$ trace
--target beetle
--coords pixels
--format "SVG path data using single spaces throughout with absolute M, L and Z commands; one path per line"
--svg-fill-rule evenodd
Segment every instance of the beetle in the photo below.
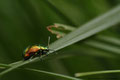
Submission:
M 30 46 L 26 48 L 23 54 L 24 61 L 27 60 L 29 60 L 31 58 L 39 57 L 43 55 L 45 55 L 50 51 L 49 47 L 50 37 L 48 37 L 48 47 L 40 46 L 41 45 L 36 45 Z

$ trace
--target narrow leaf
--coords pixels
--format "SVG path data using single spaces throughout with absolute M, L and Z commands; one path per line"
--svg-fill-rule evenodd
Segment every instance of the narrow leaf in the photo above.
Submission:
M 10 67 L 6 64 L 4 64 L 0 63 L 0 69 L 4 69 L 8 67 Z
M 86 76 L 99 74 L 112 73 L 120 73 L 120 70 L 108 70 L 104 71 L 100 71 L 90 72 L 78 73 L 75 74 L 75 77 L 81 77 Z
M 120 21 L 120 6 L 117 6 L 117 7 L 103 15 L 98 17 L 98 18 L 95 19 L 91 21 L 80 27 L 76 30 L 72 32 L 65 36 L 63 36 L 65 37 L 58 40 L 51 45 L 51 48 L 55 50 L 58 50 L 65 47 L 70 45 L 74 43 L 89 37 L 97 33 L 110 27 L 114 25 L 119 23 Z
M 76 78 L 64 75 L 51 72 L 44 71 L 35 69 L 25 68 L 27 70 L 38 72 L 50 75 L 58 77 L 64 78 L 68 80 L 82 80 L 77 78 Z

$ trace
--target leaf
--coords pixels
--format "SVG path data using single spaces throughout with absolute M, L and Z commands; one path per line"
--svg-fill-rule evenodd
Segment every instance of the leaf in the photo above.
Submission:
M 93 47 L 105 50 L 111 52 L 115 53 L 120 54 L 120 50 L 118 46 L 109 45 L 99 41 L 91 39 L 92 40 L 88 40 L 84 42 L 86 44 Z M 114 37 L 102 35 L 98 35 L 97 34 L 96 39 L 103 40 L 104 42 L 108 42 L 113 44 L 116 45 L 120 45 L 120 40 Z M 62 31 L 67 30 L 72 31 L 76 29 L 76 28 L 73 27 L 73 28 L 70 26 L 65 25 L 61 24 L 55 23 L 53 27 L 56 26 L 58 26 L 56 28 L 63 26 L 62 27 L 65 29 Z M 66 35 L 66 33 L 58 31 L 59 30 L 52 30 L 52 28 L 50 32 L 52 33 L 57 35 L 56 36 L 60 35 L 58 36 L 61 36 L 56 38 L 58 38 L 62 37 Z
M 120 47 L 120 40 L 118 38 L 110 36 L 100 35 L 96 37 L 100 40 L 101 40 L 112 43 L 112 44 L 119 45 Z
M 65 36 L 63 36 L 65 37 L 58 40 L 52 44 L 51 43 L 51 48 L 55 50 L 58 50 L 74 43 L 89 37 L 97 33 L 110 27 L 114 25 L 119 23 L 120 21 L 120 6 L 117 6 L 117 7 L 103 15 L 98 17 L 98 18 L 95 19 L 91 21 L 80 27 L 76 30 L 72 32 Z M 60 44 L 63 43 L 65 44 Z
M 102 49 L 107 51 L 112 52 L 118 54 L 120 54 L 120 48 L 116 46 L 112 46 L 98 41 L 92 40 L 88 40 L 90 41 L 86 41 L 85 44 L 92 46 L 96 48 Z
M 77 78 L 76 78 L 68 76 L 66 76 L 64 75 L 51 72 L 43 71 L 44 70 L 39 70 L 35 69 L 25 68 L 27 70 L 38 72 L 50 75 L 59 77 L 64 78 L 70 80 L 82 80 Z M 8 67 L 10 67 L 10 65 L 4 64 L 1 63 L 0 65 L 0 69 L 4 69 Z M 20 67 L 19 69 L 21 69 Z
M 10 67 L 6 64 L 4 64 L 0 63 L 0 69 L 4 69 L 8 67 Z
M 98 71 L 90 72 L 78 73 L 75 74 L 76 77 L 81 77 L 86 76 L 99 74 L 112 73 L 120 73 L 120 70 L 108 70 L 104 71 Z
M 64 75 L 51 72 L 44 71 L 35 69 L 25 68 L 26 70 L 35 71 L 33 72 L 38 72 L 50 75 L 58 77 L 65 78 L 67 80 L 82 80 L 77 78 L 76 78 Z

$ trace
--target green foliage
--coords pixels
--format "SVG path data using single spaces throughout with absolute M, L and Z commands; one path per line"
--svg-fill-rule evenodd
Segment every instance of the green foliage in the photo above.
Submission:
M 2 80 L 59 80 L 76 80 L 80 78 L 74 78 L 74 74 L 77 73 L 83 74 L 84 77 L 81 76 L 80 79 L 86 80 L 93 79 L 93 78 L 97 80 L 102 79 L 120 79 L 117 75 L 120 73 L 112 74 L 108 74 L 111 73 L 119 72 L 119 68 L 120 44 L 120 35 L 119 37 L 120 31 L 119 25 L 120 21 L 120 8 L 119 1 L 117 0 L 112 1 L 102 0 L 97 1 L 93 0 L 36 0 L 28 0 L 30 1 L 22 0 L 0 0 L 0 22 L 1 20 L 0 27 L 0 65 L 0 75 Z M 52 49 L 55 51 L 50 51 L 48 55 L 42 56 L 39 59 L 38 57 L 27 61 L 23 61 L 22 54 L 25 48 L 30 45 L 38 44 L 47 45 L 47 40 L 48 36 L 51 36 L 51 40 L 52 44 L 50 44 L 50 49 Z M 57 40 L 54 34 L 51 34 L 46 28 L 47 26 L 55 24 L 53 23 L 59 23 L 58 26 L 62 26 L 70 30 L 71 32 L 67 34 L 63 32 L 58 34 L 62 34 L 65 36 L 62 38 Z M 94 74 L 100 74 L 103 73 L 108 73 L 107 75 L 103 74 L 101 75 L 97 75 L 91 76 Z M 54 53 L 56 50 L 57 54 Z M 109 71 L 111 69 L 114 71 Z M 97 71 L 99 72 L 92 72 Z M 71 25 L 70 26 L 65 25 Z

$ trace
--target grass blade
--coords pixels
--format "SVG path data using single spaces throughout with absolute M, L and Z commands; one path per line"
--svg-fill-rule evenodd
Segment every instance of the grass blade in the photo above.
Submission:
M 64 75 L 51 72 L 43 71 L 44 70 L 39 70 L 35 69 L 25 68 L 27 70 L 38 72 L 50 75 L 59 77 L 64 78 L 70 80 L 82 80 L 77 78 L 76 78 Z M 4 64 L 0 64 L 0 69 L 4 69 L 8 67 L 10 67 L 10 65 Z M 20 68 L 19 67 L 19 69 L 20 69 Z
M 64 78 L 67 80 L 82 80 L 77 78 L 76 78 L 64 75 L 55 73 L 44 71 L 35 69 L 25 68 L 27 70 L 38 72 L 50 75 L 59 77 Z
M 96 37 L 100 40 L 101 40 L 112 43 L 113 44 L 120 46 L 120 42 L 119 38 L 110 36 L 108 36 L 100 35 Z
M 112 46 L 98 41 L 92 40 L 91 40 L 84 42 L 84 43 L 93 47 L 97 48 L 111 52 L 118 54 L 120 54 L 120 47 Z
M 117 6 L 117 7 L 103 15 L 91 21 L 80 27 L 76 30 L 70 33 L 63 38 L 60 39 L 52 44 L 51 47 L 53 49 L 58 50 L 74 43 L 89 37 L 97 33 L 110 27 L 114 25 L 119 23 L 120 21 L 120 6 Z M 63 44 L 60 43 L 65 43 Z
M 0 63 L 0 69 L 4 69 L 8 67 L 10 67 L 6 64 L 4 64 Z
M 120 70 L 108 70 L 104 71 L 98 71 L 90 72 L 78 73 L 75 74 L 76 77 L 80 77 L 92 75 L 99 74 L 112 73 L 120 73 Z

